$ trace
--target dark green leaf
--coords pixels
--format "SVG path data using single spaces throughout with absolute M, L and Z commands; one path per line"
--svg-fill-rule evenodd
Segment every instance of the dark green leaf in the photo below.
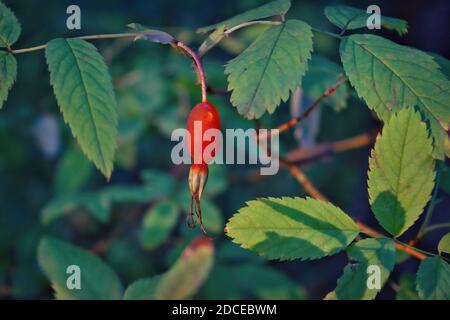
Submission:
M 19 22 L 13 12 L 0 1 L 0 47 L 8 48 L 17 41 L 20 35 L 21 31 L 21 27 Z
M 50 70 L 51 80 L 57 100 L 65 120 L 69 125 L 73 134 L 77 139 L 83 151 L 87 155 L 108 179 L 111 175 L 113 168 L 114 153 L 117 145 L 116 141 L 117 129 L 117 108 L 111 79 L 103 59 L 94 46 L 86 41 L 75 39 L 56 39 L 49 42 L 46 51 L 47 62 Z
M 287 101 L 291 92 L 297 87 L 299 81 L 307 69 L 307 61 L 311 58 L 312 44 L 312 33 L 309 25 L 299 20 L 289 20 L 284 23 L 267 29 L 242 53 L 226 65 L 225 72 L 228 76 L 228 90 L 232 91 L 231 98 L 232 104 L 237 107 L 239 113 L 249 119 L 258 119 L 267 111 L 272 114 L 281 101 Z
M 441 72 L 439 66 L 432 57 L 421 51 L 408 47 L 399 45 L 381 37 L 373 35 L 352 35 L 343 39 L 340 46 L 341 57 L 345 71 L 360 97 L 364 98 L 367 104 L 383 121 L 387 121 L 393 113 L 407 107 L 418 107 L 423 117 L 427 120 L 434 142 L 434 156 L 439 159 L 443 159 L 447 142 L 450 143 L 446 132 L 449 128 L 450 120 L 450 82 Z
M 342 5 L 338 5 L 336 6 L 327 6 L 325 9 L 325 14 L 328 20 L 335 25 L 343 30 L 351 30 L 363 28 L 367 28 L 367 20 L 372 14 L 362 10 L 348 6 Z M 406 34 L 408 30 L 408 26 L 407 21 L 400 19 L 383 16 L 381 16 L 381 26 L 384 28 L 394 30 L 401 36 Z
M 38 248 L 38 260 L 40 265 L 51 282 L 57 299 L 100 299 L 104 300 L 115 299 L 121 299 L 122 295 L 122 286 L 118 277 L 114 271 L 97 257 L 91 253 L 83 249 L 53 238 L 45 237 L 40 242 Z M 67 279 L 71 275 L 67 273 L 67 268 L 72 265 L 76 265 L 80 268 L 81 282 L 81 289 L 68 289 L 67 284 Z
M 436 256 L 425 259 L 422 261 L 419 267 L 416 280 L 417 284 L 417 290 L 421 298 L 425 300 L 450 300 L 450 265 L 441 258 Z
M 0 109 L 1 109 L 8 96 L 9 91 L 14 83 L 17 75 L 17 62 L 15 58 L 12 54 L 5 52 L 0 51 Z
M 259 7 L 240 14 L 233 17 L 224 21 L 217 23 L 216 24 L 198 29 L 198 33 L 206 33 L 211 31 L 215 29 L 223 28 L 225 30 L 244 23 L 255 20 L 266 18 L 277 15 L 284 15 L 289 9 L 291 4 L 289 0 L 276 0 Z

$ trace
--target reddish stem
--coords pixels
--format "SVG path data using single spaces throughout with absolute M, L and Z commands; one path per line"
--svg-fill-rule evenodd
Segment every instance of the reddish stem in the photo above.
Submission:
M 203 66 L 197 54 L 188 46 L 179 40 L 176 44 L 176 46 L 180 48 L 186 52 L 192 59 L 193 60 L 196 67 L 199 82 L 200 82 L 202 98 L 202 102 L 206 102 L 207 101 L 207 97 L 206 93 L 207 89 L 204 70 L 203 71 Z

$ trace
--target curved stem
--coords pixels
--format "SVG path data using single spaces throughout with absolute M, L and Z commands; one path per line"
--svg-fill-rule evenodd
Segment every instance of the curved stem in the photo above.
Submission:
M 197 72 L 199 82 L 200 82 L 202 98 L 202 102 L 206 102 L 207 100 L 207 95 L 206 93 L 207 89 L 205 75 L 203 68 L 203 66 L 197 54 L 188 46 L 179 40 L 176 44 L 176 46 L 180 48 L 190 56 L 194 62 Z
M 320 104 L 322 100 L 331 95 L 343 84 L 348 81 L 348 77 L 342 76 L 330 87 L 325 90 L 306 110 L 299 116 L 291 119 L 287 122 L 275 128 L 276 130 L 267 131 L 267 133 L 259 135 L 255 138 L 258 140 L 264 137 L 271 137 L 279 134 L 292 128 L 302 121 L 306 119 Z
M 191 57 L 194 62 L 196 67 L 199 80 L 201 86 L 202 96 L 202 102 L 207 102 L 206 89 L 207 89 L 206 85 L 205 76 L 202 64 L 197 54 L 188 46 L 181 41 L 177 41 L 175 45 L 183 50 L 187 55 Z M 73 39 L 89 40 L 104 39 L 132 38 L 139 36 L 139 33 L 131 33 L 107 34 L 90 35 L 75 37 Z M 47 43 L 42 45 L 36 46 L 28 48 L 18 49 L 15 50 L 8 48 L 8 52 L 15 54 L 19 54 L 36 51 L 43 50 L 47 47 Z

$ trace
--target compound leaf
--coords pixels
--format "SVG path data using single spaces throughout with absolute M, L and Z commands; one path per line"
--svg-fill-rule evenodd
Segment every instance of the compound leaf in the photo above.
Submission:
M 340 46 L 341 57 L 345 71 L 360 97 L 364 98 L 368 106 L 384 121 L 388 120 L 392 113 L 406 107 L 417 107 L 420 111 L 422 116 L 427 120 L 434 142 L 434 156 L 439 159 L 443 159 L 448 138 L 446 132 L 449 128 L 450 120 L 450 83 L 440 70 L 439 66 L 432 57 L 423 52 L 406 46 L 402 46 L 381 37 L 373 35 L 352 35 L 343 39 Z
M 248 202 L 246 207 L 241 208 L 229 221 L 226 227 L 227 233 L 234 241 L 243 247 L 256 252 L 270 259 L 290 260 L 295 259 L 315 259 L 334 254 L 342 250 L 350 244 L 359 232 L 358 228 L 351 218 L 338 208 L 329 203 L 309 198 L 284 198 L 265 198 Z
M 111 177 L 115 150 L 117 145 L 116 141 L 117 129 L 117 108 L 111 79 L 104 60 L 93 45 L 85 41 L 77 39 L 56 39 L 49 42 L 46 51 L 46 56 L 55 95 L 65 120 L 69 125 L 73 134 L 77 139 L 83 151 L 87 156 L 102 172 L 107 178 Z
M 290 20 L 284 23 L 268 28 L 241 54 L 226 65 L 225 72 L 228 76 L 228 90 L 232 91 L 231 102 L 245 118 L 252 119 L 260 118 L 267 111 L 272 114 L 281 101 L 287 101 L 290 92 L 294 90 L 307 68 L 307 61 L 311 58 L 312 44 L 312 33 L 309 25 L 299 20 Z
M 399 236 L 409 228 L 418 219 L 430 197 L 434 184 L 435 175 L 431 144 L 425 125 L 421 120 L 419 114 L 411 109 L 404 109 L 392 117 L 385 125 L 381 136 L 377 140 L 369 161 L 368 183 L 369 199 L 374 214 L 381 225 L 394 236 Z

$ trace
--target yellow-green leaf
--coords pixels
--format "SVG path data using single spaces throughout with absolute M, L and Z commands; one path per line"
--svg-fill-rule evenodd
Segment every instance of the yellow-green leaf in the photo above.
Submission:
M 369 199 L 374 214 L 381 225 L 394 236 L 399 236 L 412 226 L 419 217 L 430 198 L 435 179 L 434 162 L 432 155 L 432 147 L 425 124 L 421 120 L 419 114 L 411 109 L 405 109 L 390 118 L 384 127 L 381 135 L 376 142 L 369 161 L 368 183 Z
M 329 203 L 309 198 L 264 198 L 248 202 L 246 207 L 241 208 L 229 221 L 226 227 L 227 234 L 238 244 L 270 259 L 290 260 L 295 259 L 315 259 L 334 254 L 346 248 L 359 233 L 359 229 L 352 219 L 338 208 Z

